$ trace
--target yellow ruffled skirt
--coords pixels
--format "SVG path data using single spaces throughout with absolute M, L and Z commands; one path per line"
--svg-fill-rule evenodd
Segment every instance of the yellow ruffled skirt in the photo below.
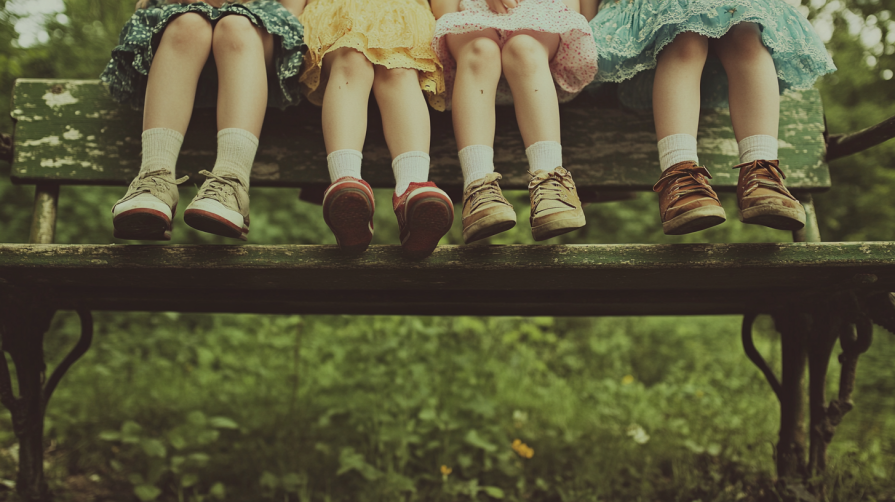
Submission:
M 390 68 L 410 68 L 418 70 L 421 89 L 425 92 L 431 106 L 440 111 L 445 109 L 445 86 L 442 66 L 431 46 L 436 24 L 434 17 L 425 0 L 310 0 L 300 19 L 305 29 L 305 40 L 308 50 L 305 59 L 305 67 L 300 78 L 304 93 L 311 102 L 317 105 L 322 105 L 326 82 L 322 74 L 323 57 L 330 52 L 345 47 L 354 49 L 364 54 L 372 63 Z

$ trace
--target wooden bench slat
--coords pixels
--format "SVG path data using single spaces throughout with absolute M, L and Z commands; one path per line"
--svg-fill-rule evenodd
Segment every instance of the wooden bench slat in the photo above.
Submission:
M 866 243 L 508 246 L 442 246 L 426 261 L 407 261 L 398 246 L 372 246 L 361 258 L 344 258 L 334 246 L 196 246 L 0 245 L 0 294 L 11 294 L 20 289 L 45 288 L 69 307 L 75 302 L 93 309 L 317 313 L 549 315 L 674 314 L 699 314 L 768 311 L 818 295 L 853 288 L 891 289 L 895 284 L 895 242 Z
M 117 105 L 99 81 L 21 79 L 16 82 L 12 115 L 16 121 L 13 181 L 17 183 L 51 183 L 93 185 L 126 185 L 139 170 L 141 112 Z M 579 187 L 608 190 L 649 190 L 659 174 L 652 113 L 629 110 L 610 105 L 600 105 L 586 93 L 561 109 L 566 163 Z M 266 120 L 252 179 L 254 186 L 307 186 L 328 184 L 319 109 L 305 102 L 296 110 L 281 112 L 271 109 Z M 787 92 L 781 101 L 780 154 L 789 188 L 806 191 L 820 191 L 830 187 L 830 175 L 824 159 L 823 116 L 819 92 L 813 91 Z M 703 111 L 700 128 L 700 159 L 712 171 L 716 188 L 726 191 L 734 189 L 738 172 L 728 168 L 737 163 L 737 149 L 727 109 Z M 499 107 L 495 159 L 498 171 L 505 175 L 504 188 L 523 189 L 527 186 L 527 164 L 512 107 Z M 460 188 L 462 181 L 449 113 L 432 112 L 432 180 L 445 188 Z M 181 154 L 178 174 L 193 174 L 213 166 L 216 149 L 214 110 L 196 111 Z M 373 107 L 365 150 L 364 177 L 375 187 L 393 187 L 393 178 L 379 118 Z

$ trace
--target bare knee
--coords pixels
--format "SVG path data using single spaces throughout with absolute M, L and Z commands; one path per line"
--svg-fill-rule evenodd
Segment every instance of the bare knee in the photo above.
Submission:
M 463 67 L 476 74 L 489 73 L 495 72 L 499 74 L 501 65 L 501 50 L 497 43 L 492 39 L 485 37 L 479 37 L 466 44 L 460 54 L 457 60 L 458 65 Z
M 329 60 L 325 62 L 325 66 L 328 66 L 330 79 L 343 79 L 347 82 L 351 81 L 364 82 L 368 85 L 372 85 L 374 74 L 373 65 L 365 55 L 356 50 L 348 48 L 341 48 L 326 55 L 325 58 Z
M 548 55 L 545 48 L 542 43 L 533 37 L 526 35 L 516 35 L 509 39 L 505 44 L 501 52 L 501 56 L 504 74 L 510 77 L 514 74 L 530 73 L 540 67 L 549 67 Z
M 163 37 L 165 43 L 172 44 L 180 50 L 188 51 L 201 48 L 207 51 L 212 41 L 212 31 L 211 24 L 206 18 L 199 14 L 190 12 L 178 16 L 169 23 L 164 32 Z
M 375 67 L 375 83 L 378 85 L 385 85 L 390 87 L 394 86 L 396 87 L 402 84 L 412 83 L 414 85 L 418 85 L 419 77 L 417 70 L 406 68 L 395 68 L 391 69 L 377 64 Z
M 768 52 L 761 39 L 761 32 L 758 26 L 753 23 L 742 23 L 735 26 L 716 43 L 716 51 L 721 59 L 730 59 L 743 62 L 748 64 L 766 56 Z
M 253 39 L 259 39 L 258 28 L 246 17 L 239 15 L 228 15 L 219 20 L 214 28 L 213 41 L 214 52 L 218 54 L 222 52 L 241 52 L 247 49 Z
M 704 62 L 708 54 L 708 40 L 706 36 L 691 32 L 686 32 L 680 34 L 669 44 L 663 49 L 659 56 L 662 59 L 673 59 L 680 62 Z

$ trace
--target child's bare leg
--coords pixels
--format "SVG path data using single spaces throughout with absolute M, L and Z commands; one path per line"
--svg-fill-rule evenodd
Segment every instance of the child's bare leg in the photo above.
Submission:
M 229 15 L 221 19 L 214 28 L 213 48 L 219 83 L 217 115 L 218 130 L 237 128 L 248 131 L 257 137 L 260 135 L 268 100 L 268 67 L 272 63 L 273 47 L 273 36 L 261 28 L 257 27 L 246 17 L 239 15 Z
M 199 76 L 210 55 L 212 40 L 212 28 L 210 22 L 200 14 L 186 13 L 174 19 L 166 28 L 152 63 L 148 78 L 143 121 L 143 130 L 162 128 L 170 129 L 185 134 L 192 113 Z
M 361 152 L 366 134 L 368 102 L 374 79 L 373 64 L 360 52 L 347 48 L 342 48 L 325 55 L 323 63 L 323 73 L 328 79 L 322 107 L 322 124 L 327 154 L 346 149 Z
M 680 34 L 659 53 L 653 90 L 653 107 L 657 136 L 659 140 L 672 135 L 687 134 L 695 138 L 698 130 L 700 103 L 700 82 L 708 52 L 708 40 L 705 36 L 690 32 Z
M 723 37 L 714 42 L 714 48 L 726 71 L 729 82 L 729 97 L 731 117 L 735 134 L 738 141 L 752 135 L 764 135 L 777 136 L 779 123 L 779 86 L 773 59 L 761 40 L 761 34 L 758 26 L 752 23 L 744 23 L 735 26 Z
M 184 214 L 186 224 L 202 231 L 246 241 L 249 228 L 249 196 L 250 176 L 267 105 L 267 63 L 272 60 L 273 37 L 243 16 L 230 15 L 222 18 L 214 27 L 212 44 L 219 81 L 217 114 L 218 132 L 217 158 L 212 172 Z
M 716 195 L 708 184 L 706 170 L 698 165 L 697 142 L 696 137 L 698 128 L 700 107 L 700 81 L 708 53 L 708 39 L 704 36 L 690 32 L 679 34 L 658 56 L 653 92 L 653 106 L 661 168 L 664 172 L 655 189 L 659 194 L 660 212 L 664 233 L 671 235 L 684 234 L 699 231 L 724 222 L 726 215 Z
M 776 162 L 778 158 L 779 88 L 774 62 L 769 52 L 762 43 L 760 31 L 757 25 L 750 23 L 743 23 L 734 27 L 723 37 L 715 42 L 715 49 L 728 75 L 730 111 L 735 134 L 738 141 L 740 161 L 743 165 L 739 173 L 738 200 L 741 221 L 783 230 L 796 230 L 802 228 L 805 222 L 805 213 L 799 202 L 784 187 L 782 172 Z
M 482 145 L 493 146 L 495 131 L 495 107 L 496 91 L 501 72 L 501 52 L 496 31 L 491 29 L 483 31 L 460 35 L 447 35 L 448 47 L 457 64 L 452 100 L 452 115 L 458 151 L 472 145 Z
M 518 31 L 505 44 L 502 51 L 503 71 L 511 88 L 521 134 L 526 148 L 537 142 L 548 141 L 560 143 L 561 139 L 558 99 L 549 66 L 559 47 L 560 37 L 556 34 L 548 34 L 530 31 Z

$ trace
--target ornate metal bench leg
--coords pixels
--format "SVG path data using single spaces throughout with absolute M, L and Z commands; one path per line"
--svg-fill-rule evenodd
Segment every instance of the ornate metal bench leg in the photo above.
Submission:
M 19 442 L 19 469 L 16 482 L 17 495 L 25 502 L 43 502 L 51 499 L 43 469 L 43 439 L 44 413 L 51 393 L 69 367 L 89 348 L 93 333 L 92 318 L 89 312 L 80 312 L 82 332 L 78 343 L 54 372 L 45 387 L 45 366 L 43 354 L 43 339 L 55 312 L 55 308 L 38 297 L 25 297 L 0 301 L 0 335 L 2 342 L 2 351 L 0 355 L 0 401 L 11 413 L 14 432 Z M 15 367 L 18 385 L 18 397 L 13 391 L 7 360 L 2 352 L 9 353 Z
M 812 479 L 826 470 L 827 446 L 832 439 L 835 427 L 831 427 L 828 415 L 826 392 L 826 379 L 831 355 L 843 324 L 841 316 L 832 305 L 824 305 L 824 308 L 817 309 L 813 315 L 812 332 L 809 354 L 809 376 L 810 444 L 808 466 L 808 476 Z M 812 492 L 822 499 L 826 498 L 824 484 L 822 480 L 812 486 Z
M 781 424 L 776 452 L 776 462 L 778 477 L 791 489 L 799 489 L 807 474 L 805 461 L 806 447 L 804 407 L 805 403 L 804 377 L 807 358 L 806 343 L 809 326 L 809 317 L 798 312 L 774 315 L 775 324 L 781 335 L 782 349 L 782 375 L 780 387 Z

